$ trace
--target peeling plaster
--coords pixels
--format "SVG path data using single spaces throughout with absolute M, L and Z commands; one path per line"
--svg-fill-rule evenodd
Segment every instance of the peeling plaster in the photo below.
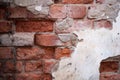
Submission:
M 65 58 L 60 60 L 59 64 L 57 66 L 58 68 L 55 67 L 55 69 L 53 68 L 52 72 L 53 80 L 99 80 L 99 74 L 100 76 L 99 69 L 101 61 L 107 58 L 115 56 L 120 55 L 120 37 L 120 26 L 119 28 L 120 22 L 120 12 L 119 10 L 119 14 L 116 19 L 116 22 L 113 22 L 113 28 L 114 29 L 110 30 L 103 28 L 95 30 L 91 29 L 87 29 L 83 31 L 82 30 L 74 32 L 78 37 L 78 38 L 83 40 L 82 42 L 78 42 L 78 43 L 75 49 L 70 58 Z

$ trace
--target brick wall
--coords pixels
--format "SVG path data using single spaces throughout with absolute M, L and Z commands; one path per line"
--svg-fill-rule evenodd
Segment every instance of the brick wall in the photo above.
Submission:
M 71 37 L 70 32 L 74 31 L 73 30 L 90 28 L 93 29 L 97 29 L 103 27 L 107 28 L 108 29 L 112 29 L 112 25 L 110 21 L 106 20 L 100 20 L 96 21 L 96 19 L 92 18 L 91 19 L 88 15 L 91 8 L 92 7 L 98 4 L 103 4 L 105 0 L 54 0 L 54 4 L 50 6 L 49 14 L 48 15 L 44 17 L 40 15 L 35 15 L 28 11 L 26 8 L 22 7 L 18 7 L 18 6 L 14 7 L 0 8 L 0 80 L 52 80 L 52 78 L 51 71 L 53 67 L 61 58 L 66 57 L 70 57 L 71 53 L 73 52 L 73 48 L 70 47 L 76 46 L 75 45 L 77 41 L 75 37 L 74 39 L 75 36 Z M 114 59 L 109 59 L 102 62 L 101 65 L 100 69 L 101 75 L 101 80 L 119 80 L 120 78 L 119 69 L 120 71 L 119 62 L 119 57 L 118 57 Z M 69 21 L 71 19 L 73 20 L 71 20 L 73 24 L 70 24 L 67 20 Z M 63 24 L 62 21 L 67 21 Z M 68 27 L 66 29 L 62 28 L 64 27 Z

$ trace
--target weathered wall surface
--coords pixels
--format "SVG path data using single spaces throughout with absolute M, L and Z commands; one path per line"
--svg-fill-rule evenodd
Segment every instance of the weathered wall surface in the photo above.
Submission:
M 7 2 L 11 3 L 10 6 L 4 7 L 0 7 L 0 80 L 99 80 L 99 76 L 101 80 L 119 80 L 120 78 L 119 72 L 120 72 L 119 58 L 120 50 L 119 52 L 120 30 L 119 26 L 120 20 L 120 14 L 118 14 L 119 10 L 120 10 L 119 5 L 120 0 L 0 0 L 0 3 Z M 112 57 L 117 56 L 118 57 L 107 59 L 108 57 Z

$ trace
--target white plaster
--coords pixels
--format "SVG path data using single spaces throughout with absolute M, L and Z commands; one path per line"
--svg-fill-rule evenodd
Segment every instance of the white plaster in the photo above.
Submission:
M 37 7 L 36 5 L 35 10 L 40 11 L 42 10 L 42 5 L 38 6 Z
M 83 41 L 78 43 L 76 47 L 74 52 L 73 53 L 70 58 L 61 59 L 59 63 L 58 69 L 57 70 L 53 70 L 52 72 L 53 78 L 54 76 L 53 80 L 99 80 L 99 72 L 100 62 L 104 59 L 115 56 L 120 55 L 120 25 L 120 12 L 119 10 L 119 14 L 116 20 L 116 22 L 113 22 L 113 28 L 112 30 L 108 30 L 104 28 L 103 28 L 97 30 L 89 29 L 82 31 L 80 30 L 74 33 L 79 36 L 78 37 L 80 40 L 83 39 Z

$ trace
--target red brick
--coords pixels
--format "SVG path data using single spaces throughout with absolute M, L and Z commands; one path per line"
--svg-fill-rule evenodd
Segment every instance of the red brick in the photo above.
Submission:
M 49 14 L 51 18 L 65 18 L 66 16 L 66 6 L 63 4 L 55 4 L 50 7 L 50 10 Z
M 4 65 L 4 69 L 3 67 L 4 71 L 4 72 L 8 73 L 12 72 L 10 73 L 14 72 L 13 73 L 17 70 L 15 70 L 15 62 L 13 61 L 7 61 Z
M 9 18 L 27 18 L 27 12 L 26 8 L 18 7 L 11 7 L 13 8 L 9 8 L 8 12 L 9 10 L 10 14 Z
M 100 72 L 117 72 L 119 68 L 119 62 L 117 61 L 109 61 L 105 62 L 102 62 L 100 68 Z
M 42 46 L 62 46 L 63 44 L 59 39 L 57 36 L 58 35 L 52 34 L 36 34 L 35 39 L 36 44 Z
M 16 31 L 19 32 L 48 32 L 53 31 L 53 22 L 51 21 L 20 21 L 16 22 Z
M 22 72 L 23 68 L 23 64 L 22 61 L 17 61 L 16 64 L 16 71 L 18 72 Z
M 0 47 L 0 59 L 9 59 L 13 58 L 13 56 L 12 49 L 9 47 Z
M 86 7 L 85 6 L 75 5 L 69 5 L 68 8 L 68 16 L 72 18 L 84 18 L 86 15 Z
M 112 23 L 110 21 L 103 20 L 95 22 L 95 24 L 94 28 L 103 28 L 112 29 Z
M 26 72 L 35 71 L 42 71 L 42 62 L 40 61 L 26 61 L 25 64 L 25 70 Z
M 14 76 L 12 74 L 8 74 L 7 76 L 6 74 L 6 80 L 14 80 Z
M 64 48 L 58 47 L 57 49 L 56 47 L 55 54 L 55 58 L 57 59 L 61 59 L 63 57 L 70 57 L 72 50 L 71 50 L 68 48 Z
M 20 60 L 34 60 L 42 58 L 42 54 L 44 53 L 42 50 L 37 47 L 24 47 L 20 48 L 17 48 L 17 59 Z
M 43 48 L 44 50 L 43 58 L 46 59 L 52 59 L 54 57 L 55 49 L 56 48 Z
M 43 80 L 52 80 L 52 78 L 51 74 L 43 74 Z
M 105 73 L 100 75 L 100 80 L 120 80 L 120 74 L 114 73 Z
M 0 9 L 0 19 L 4 19 L 5 15 L 5 10 L 4 9 Z
M 0 21 L 0 32 L 8 32 L 12 31 L 12 26 L 10 22 L 6 21 Z
M 96 0 L 97 3 L 102 3 L 106 0 Z
M 41 74 L 33 73 L 20 73 L 22 74 L 18 74 L 17 73 L 16 78 L 15 80 L 42 80 L 42 78 Z
M 43 63 L 44 63 L 43 67 L 43 71 L 46 73 L 51 73 L 51 71 L 55 65 L 56 64 L 56 60 L 50 59 L 52 60 L 47 59 L 49 60 L 44 60 Z
M 92 0 L 62 0 L 63 3 L 74 4 L 83 4 L 86 3 L 84 4 L 92 3 L 94 1 Z

